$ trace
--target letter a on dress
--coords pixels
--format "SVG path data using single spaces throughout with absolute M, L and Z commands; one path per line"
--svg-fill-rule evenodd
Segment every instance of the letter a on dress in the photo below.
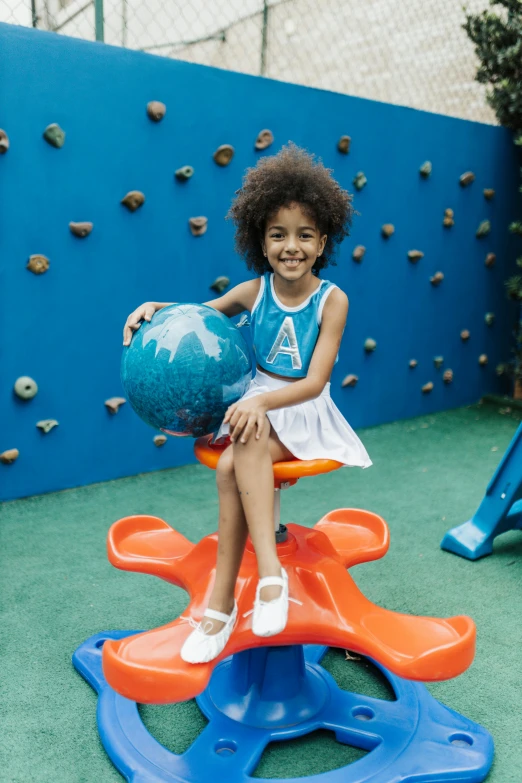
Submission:
M 292 359 L 292 369 L 301 369 L 302 365 L 293 319 L 288 315 L 284 320 L 274 343 L 267 358 L 267 363 L 274 363 L 278 353 L 290 355 Z M 288 345 L 282 345 L 286 339 Z

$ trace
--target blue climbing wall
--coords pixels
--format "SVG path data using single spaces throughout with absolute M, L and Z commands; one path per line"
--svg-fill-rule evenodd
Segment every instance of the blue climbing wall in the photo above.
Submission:
M 325 274 L 347 292 L 352 303 L 339 361 L 332 378 L 333 398 L 355 428 L 473 403 L 485 392 L 509 391 L 506 381 L 495 376 L 495 364 L 509 358 L 510 333 L 516 313 L 504 296 L 504 280 L 512 272 L 521 241 L 507 232 L 508 223 L 520 216 L 517 151 L 504 129 L 220 70 L 7 25 L 0 25 L 0 125 L 10 137 L 10 150 L 0 157 L 1 230 L 0 235 L 0 452 L 16 447 L 21 453 L 16 463 L 0 466 L 0 499 L 10 499 L 192 462 L 192 440 L 171 438 L 162 449 L 153 444 L 154 433 L 125 405 L 113 416 L 104 405 L 105 399 L 122 394 L 119 376 L 122 325 L 128 313 L 144 300 L 203 302 L 215 296 L 208 286 L 219 275 L 227 275 L 235 285 L 250 276 L 233 249 L 233 226 L 223 220 L 246 167 L 253 166 L 261 154 L 273 154 L 289 139 L 321 156 L 343 186 L 351 190 L 355 173 L 364 171 L 369 184 L 354 196 L 357 211 L 352 234 L 342 245 L 338 264 Z M 13 395 L 14 381 L 24 374 L 36 379 L 40 393 L 27 403 Z M 64 147 L 56 150 L 42 138 L 44 127 L 56 121 L 67 133 Z M 231 143 L 237 151 L 229 167 L 218 167 L 211 158 L 216 147 Z M 129 190 L 143 190 L 147 200 L 134 214 L 119 203 Z M 49 257 L 50 269 L 38 277 L 25 268 L 30 255 L 39 253 Z M 264 153 L 254 151 L 254 139 L 263 127 L 272 129 L 276 142 Z M 150 100 L 162 100 L 168 107 L 163 121 L 154 124 L 145 113 Z M 188 218 L 207 215 L 208 233 L 196 239 L 189 231 Z M 92 221 L 95 229 L 83 240 L 71 235 L 69 221 Z M 182 184 L 174 179 L 174 170 L 188 163 L 196 169 L 192 179 Z M 60 425 L 45 435 L 35 427 L 37 420 L 55 417 Z M 339 154 L 335 145 L 343 133 L 353 137 L 350 155 Z M 479 240 L 474 232 L 483 219 L 491 219 L 492 232 Z M 362 264 L 355 263 L 350 255 L 358 243 L 368 248 Z M 459 187 L 459 176 L 471 169 L 477 178 L 468 188 Z M 419 166 L 431 159 L 434 173 L 426 181 L 419 176 Z M 455 211 L 455 225 L 447 230 L 441 224 L 447 207 Z M 406 257 L 409 249 L 422 249 L 425 257 L 414 266 Z M 341 380 L 350 372 L 359 376 L 358 386 L 341 388 Z M 380 226 L 392 222 L 397 230 L 389 240 L 382 239 Z M 362 347 L 367 336 L 377 340 L 377 351 L 367 355 Z M 497 254 L 496 266 L 487 269 L 483 260 L 489 251 Z M 429 279 L 439 270 L 445 275 L 441 286 L 433 287 Z M 454 373 L 453 384 L 442 383 L 443 372 L 450 367 Z M 484 187 L 497 190 L 492 202 L 483 198 Z M 486 311 L 497 315 L 493 327 L 484 323 Z M 434 391 L 423 395 L 420 387 L 431 381 Z M 433 356 L 444 356 L 442 368 L 435 369 Z M 471 331 L 467 343 L 459 339 L 462 328 Z M 479 367 L 478 356 L 488 354 L 488 366 Z

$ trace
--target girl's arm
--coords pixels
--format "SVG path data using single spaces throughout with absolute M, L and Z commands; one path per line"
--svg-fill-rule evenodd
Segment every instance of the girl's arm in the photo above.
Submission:
M 239 284 L 221 297 L 211 301 L 203 303 L 231 317 L 239 314 L 245 310 L 251 310 L 259 291 L 260 278 Z M 123 345 L 129 345 L 134 331 L 139 329 L 143 320 L 150 321 L 155 312 L 176 302 L 146 302 L 140 306 L 128 316 L 123 332 Z
M 337 287 L 329 295 L 324 307 L 319 335 L 312 357 L 307 376 L 300 381 L 296 381 L 281 389 L 259 395 L 257 399 L 263 401 L 267 410 L 277 409 L 302 403 L 318 397 L 329 380 L 340 345 L 347 318 L 349 304 L 347 295 Z
M 219 298 L 202 303 L 215 309 L 229 317 L 233 317 L 241 313 L 247 309 L 250 313 L 260 288 L 260 278 L 256 278 L 239 284 Z

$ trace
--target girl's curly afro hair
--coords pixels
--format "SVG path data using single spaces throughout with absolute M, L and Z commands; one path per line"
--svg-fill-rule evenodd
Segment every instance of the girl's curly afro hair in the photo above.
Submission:
M 242 186 L 238 191 L 227 216 L 234 221 L 236 228 L 235 239 L 237 252 L 246 260 L 247 267 L 262 275 L 271 268 L 262 251 L 261 242 L 264 236 L 266 221 L 281 208 L 297 202 L 309 216 L 315 220 L 321 234 L 327 234 L 327 241 L 323 252 L 312 267 L 312 272 L 316 275 L 329 264 L 335 265 L 334 255 L 336 247 L 348 234 L 354 212 L 351 204 L 352 196 L 331 177 L 332 170 L 325 168 L 320 159 L 316 162 L 313 155 L 291 142 L 276 155 L 262 158 L 254 168 L 247 169 Z

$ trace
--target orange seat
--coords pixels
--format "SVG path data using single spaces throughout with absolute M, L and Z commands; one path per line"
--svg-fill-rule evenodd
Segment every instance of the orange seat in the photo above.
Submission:
M 327 473 L 342 467 L 342 463 L 326 459 L 302 460 L 295 460 L 278 462 L 273 464 L 274 474 L 274 486 L 280 490 L 281 485 L 290 486 L 295 484 L 302 477 Z M 211 444 L 213 434 L 198 438 L 195 442 L 194 450 L 197 459 L 203 464 L 210 468 L 215 470 L 220 456 L 230 442 L 228 438 L 221 444 Z

